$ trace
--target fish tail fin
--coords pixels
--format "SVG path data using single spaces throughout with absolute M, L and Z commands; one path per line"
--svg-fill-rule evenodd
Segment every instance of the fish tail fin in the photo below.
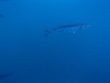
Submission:
M 45 31 L 45 36 L 48 37 L 48 36 L 51 32 L 52 31 L 46 30 Z

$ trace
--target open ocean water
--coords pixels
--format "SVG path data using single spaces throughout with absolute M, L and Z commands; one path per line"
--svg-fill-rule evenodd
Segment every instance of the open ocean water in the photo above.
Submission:
M 0 83 L 110 83 L 110 0 L 0 0 Z M 60 26 L 73 25 L 75 24 L 89 24 L 90 26 L 83 29 L 78 29 L 77 33 L 72 33 L 71 28 L 69 32 L 63 28 L 64 32 L 62 31 L 54 31 L 54 29 Z M 53 30 L 46 38 L 45 34 L 45 30 Z

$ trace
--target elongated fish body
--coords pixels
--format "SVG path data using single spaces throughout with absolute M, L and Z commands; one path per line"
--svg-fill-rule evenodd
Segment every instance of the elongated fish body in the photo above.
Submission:
M 79 28 L 88 27 L 90 25 L 84 24 L 74 24 L 72 25 L 66 25 L 62 26 L 52 29 L 53 31 L 56 30 L 62 29 L 66 29 L 69 28 L 67 29 L 74 28 Z
M 55 31 L 59 31 L 62 30 L 63 31 L 64 30 L 68 30 L 74 33 L 76 33 L 76 31 L 82 29 L 83 28 L 87 28 L 91 26 L 87 24 L 71 24 L 73 25 L 68 25 L 60 26 L 56 28 L 54 28 L 50 30 L 45 30 L 45 35 L 48 36 L 48 34 L 49 34 Z

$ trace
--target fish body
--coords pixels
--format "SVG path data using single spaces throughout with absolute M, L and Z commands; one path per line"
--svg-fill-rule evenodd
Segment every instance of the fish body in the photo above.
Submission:
M 56 28 L 54 28 L 50 30 L 45 30 L 45 35 L 48 36 L 48 34 L 49 34 L 55 31 L 58 31 L 63 30 L 61 31 L 66 30 L 67 30 L 67 29 L 72 32 L 75 33 L 76 33 L 76 31 L 81 29 L 84 28 L 90 27 L 90 25 L 86 24 L 70 24 L 72 25 L 68 25 L 60 26 Z
M 86 24 L 74 24 L 72 25 L 67 25 L 61 26 L 53 29 L 51 30 L 56 30 L 69 28 L 73 28 L 77 27 L 81 28 L 89 26 Z

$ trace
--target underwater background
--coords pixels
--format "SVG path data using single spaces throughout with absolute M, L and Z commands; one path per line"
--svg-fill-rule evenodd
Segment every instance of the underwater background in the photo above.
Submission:
M 110 83 L 110 0 L 0 0 L 0 83 Z M 44 30 L 54 28 L 60 25 L 76 24 L 79 23 L 83 23 L 91 25 L 91 27 L 80 30 L 75 34 L 68 32 L 56 32 L 49 35 L 47 39 L 45 36 Z

